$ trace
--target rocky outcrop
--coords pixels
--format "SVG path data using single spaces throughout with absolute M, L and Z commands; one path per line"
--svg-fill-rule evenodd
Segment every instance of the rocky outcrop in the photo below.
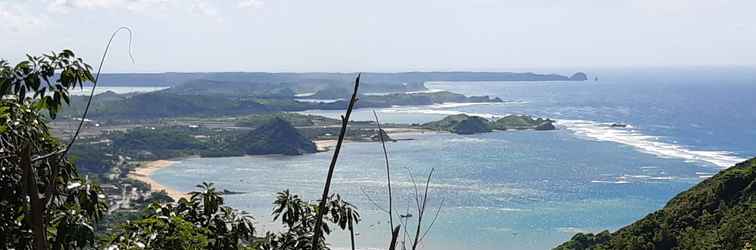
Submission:
M 578 72 L 569 77 L 570 82 L 571 81 L 584 81 L 588 80 L 588 78 L 586 74 L 582 72 Z

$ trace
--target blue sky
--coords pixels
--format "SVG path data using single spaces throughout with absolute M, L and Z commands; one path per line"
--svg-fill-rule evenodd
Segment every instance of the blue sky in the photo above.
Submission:
M 14 0 L 0 0 L 0 57 L 13 61 L 20 60 L 26 52 L 36 54 L 70 47 L 92 64 L 98 60 L 107 37 L 119 26 L 130 26 L 135 32 L 133 48 L 136 65 L 128 60 L 126 35 L 117 38 L 106 70 L 110 72 L 227 71 L 342 71 L 477 70 L 515 71 L 545 69 L 589 69 L 600 67 L 707 66 L 756 66 L 756 1 L 750 0 L 501 0 L 384 0 L 376 1 L 354 0 Z

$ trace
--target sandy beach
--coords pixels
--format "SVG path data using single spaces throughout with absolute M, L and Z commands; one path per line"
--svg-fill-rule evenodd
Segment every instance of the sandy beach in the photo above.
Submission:
M 337 142 L 337 140 L 313 140 L 313 144 L 314 142 L 316 146 L 316 150 L 319 152 L 324 152 L 328 151 L 332 148 L 336 146 Z
M 164 186 L 159 183 L 151 178 L 151 174 L 160 169 L 171 166 L 172 164 L 176 163 L 175 161 L 161 160 L 156 161 L 148 162 L 143 163 L 138 167 L 130 172 L 128 176 L 133 179 L 147 183 L 150 187 L 151 191 L 155 192 L 164 191 L 171 197 L 175 200 L 179 200 L 181 198 L 189 198 L 188 194 L 179 192 L 173 189 Z

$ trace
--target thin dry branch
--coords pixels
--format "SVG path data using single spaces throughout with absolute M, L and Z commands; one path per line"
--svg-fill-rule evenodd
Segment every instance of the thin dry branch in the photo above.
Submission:
M 364 187 L 360 187 L 360 189 L 362 193 L 371 203 L 374 207 L 380 211 L 384 212 L 385 213 L 389 214 L 389 211 L 381 207 L 365 192 Z
M 407 167 L 406 167 L 409 176 L 412 183 L 413 183 L 415 193 L 415 197 L 416 206 L 419 213 L 421 204 L 420 203 L 420 199 L 419 190 L 413 174 L 412 175 L 412 171 Z
M 435 223 L 446 200 L 446 197 L 444 197 L 441 202 L 439 206 L 436 211 L 433 219 L 429 225 L 426 229 L 426 230 L 422 235 L 419 240 L 421 242 L 429 232 Z
M 394 229 L 393 216 L 393 206 L 392 202 L 393 200 L 391 184 L 390 171 L 390 166 L 389 159 L 384 137 L 384 132 L 381 126 L 381 123 L 374 109 L 373 112 L 378 129 L 379 137 L 381 142 L 384 155 L 385 162 L 386 168 L 387 186 L 388 192 L 388 207 L 390 228 L 389 228 L 392 233 Z
M 330 189 L 332 179 L 336 163 L 342 146 L 349 120 L 351 114 L 355 104 L 358 100 L 357 96 L 359 85 L 361 75 L 359 73 L 355 81 L 354 90 L 347 109 L 345 116 L 342 117 L 342 124 L 339 136 L 329 168 L 324 188 L 317 213 L 314 230 L 315 230 L 312 243 L 311 249 L 314 250 L 318 249 L 320 238 L 322 234 L 321 226 L 326 204 Z
M 129 56 L 133 64 L 134 60 L 132 52 L 133 33 L 131 28 L 123 26 L 116 29 L 110 37 L 107 43 L 100 62 L 93 84 L 92 89 L 83 113 L 81 117 L 78 125 L 71 140 L 67 145 L 67 146 L 59 150 L 40 156 L 35 156 L 32 158 L 32 162 L 36 162 L 60 155 L 61 159 L 68 153 L 78 137 L 88 114 L 94 95 L 101 72 L 110 49 L 111 44 L 115 37 L 119 32 L 124 30 L 129 32 Z
M 83 113 L 79 124 L 71 140 L 61 155 L 65 156 L 67 154 L 71 147 L 75 142 L 81 130 L 89 111 L 95 92 L 101 71 L 103 67 L 109 51 L 112 42 L 115 37 L 119 32 L 123 30 L 128 31 L 129 35 L 129 56 L 133 64 L 134 60 L 132 52 L 132 46 L 133 34 L 132 29 L 128 27 L 122 26 L 115 30 L 111 36 L 106 46 L 101 59 L 93 84 L 92 90 L 89 97 Z
M 427 204 L 428 190 L 431 178 L 434 171 L 434 168 L 432 168 L 428 176 L 426 183 L 423 197 L 422 204 L 419 209 L 419 211 L 416 229 L 415 237 L 413 243 L 412 250 L 416 250 L 418 245 L 420 241 L 420 235 L 422 227 L 422 221 L 425 211 L 426 206 Z

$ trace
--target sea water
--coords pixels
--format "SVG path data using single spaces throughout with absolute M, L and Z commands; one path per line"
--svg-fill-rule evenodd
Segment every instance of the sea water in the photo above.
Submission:
M 409 107 L 398 107 L 376 110 L 384 122 L 420 123 L 439 119 L 450 114 L 466 113 L 494 118 L 510 114 L 527 114 L 557 119 L 559 128 L 555 131 L 508 131 L 471 135 L 459 135 L 432 132 L 393 136 L 414 139 L 389 143 L 395 211 L 417 215 L 414 198 L 415 182 L 422 186 L 430 170 L 434 169 L 430 187 L 429 206 L 425 221 L 431 222 L 438 206 L 442 207 L 437 220 L 421 244 L 426 249 L 549 249 L 568 239 L 577 232 L 595 232 L 618 229 L 662 207 L 670 198 L 734 163 L 756 155 L 756 76 L 756 71 L 737 69 L 719 69 L 706 71 L 684 70 L 659 71 L 653 70 L 601 72 L 600 81 L 574 82 L 435 82 L 425 84 L 432 90 L 440 89 L 472 95 L 494 95 L 506 101 L 494 104 L 449 104 Z M 280 229 L 269 217 L 276 192 L 287 189 L 310 200 L 319 199 L 332 151 L 299 156 L 258 156 L 184 160 L 174 166 L 156 172 L 152 178 L 180 191 L 191 191 L 195 185 L 204 181 L 214 182 L 219 188 L 248 193 L 226 196 L 228 205 L 253 213 L 263 231 Z M 357 227 L 357 245 L 362 249 L 385 249 L 389 236 L 388 218 L 385 212 L 387 200 L 385 168 L 380 143 L 347 143 L 344 147 L 335 172 L 332 190 L 359 207 L 363 220 Z M 348 235 L 336 231 L 328 240 L 336 248 L 348 247 Z M 355 120 L 372 120 L 371 110 L 358 110 L 352 115 Z M 308 111 L 337 118 L 341 111 Z M 609 127 L 612 123 L 628 124 L 625 128 Z M 410 224 L 409 232 L 414 232 L 414 225 Z

